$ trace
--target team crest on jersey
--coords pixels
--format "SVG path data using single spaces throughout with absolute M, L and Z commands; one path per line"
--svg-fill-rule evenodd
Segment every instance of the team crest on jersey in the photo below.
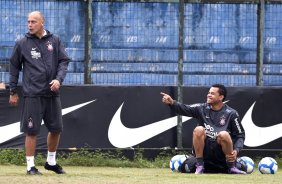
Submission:
M 224 115 L 220 117 L 220 125 L 223 125 L 221 126 L 225 125 L 226 121 L 226 119 Z
M 33 128 L 33 121 L 31 117 L 28 119 L 28 128 Z
M 48 51 L 51 51 L 49 52 L 53 51 L 53 47 L 51 42 L 49 40 L 46 44 Z

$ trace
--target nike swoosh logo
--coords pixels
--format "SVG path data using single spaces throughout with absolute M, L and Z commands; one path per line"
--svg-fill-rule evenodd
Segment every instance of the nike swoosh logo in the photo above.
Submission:
M 121 110 L 123 106 L 123 103 L 116 112 L 111 121 L 109 127 L 108 132 L 108 136 L 110 143 L 114 146 L 118 148 L 126 148 L 134 146 L 147 140 L 159 134 L 176 126 L 177 126 L 177 116 L 176 116 L 166 119 L 153 123 L 137 128 L 128 128 L 123 125 L 120 118 L 121 114 Z M 184 116 L 183 115 L 182 120 L 184 122 L 193 118 Z
M 0 144 L 9 140 L 22 134 L 22 132 L 20 132 L 20 122 L 16 122 L 5 126 L 0 127 Z M 97 99 L 80 104 L 70 107 L 63 109 L 62 110 L 62 115 L 65 115 L 78 109 L 95 101 Z M 42 124 L 44 124 L 43 122 L 42 120 Z
M 245 115 L 242 120 L 242 125 L 245 130 L 245 135 L 246 135 L 244 144 L 249 147 L 255 147 L 263 145 L 273 141 L 281 137 L 282 137 L 282 131 L 281 133 L 282 127 L 282 123 L 267 127 L 259 127 L 255 125 L 252 119 L 252 113 L 254 106 L 256 102 L 254 102 Z M 269 123 L 265 123 L 263 124 L 267 124 Z

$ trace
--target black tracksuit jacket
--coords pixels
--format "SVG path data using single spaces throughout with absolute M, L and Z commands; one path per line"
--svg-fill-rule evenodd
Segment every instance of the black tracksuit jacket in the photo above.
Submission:
M 199 120 L 199 126 L 203 126 L 206 131 L 207 139 L 211 139 L 216 140 L 217 135 L 221 131 L 228 131 L 232 139 L 234 146 L 238 153 L 243 147 L 245 138 L 245 132 L 238 114 L 236 110 L 225 104 L 223 106 L 219 111 L 215 111 L 211 109 L 210 105 L 206 103 L 195 104 L 191 105 L 182 104 L 175 101 L 171 106 L 172 110 L 181 115 L 193 117 Z
M 23 77 L 22 81 L 23 89 L 23 96 L 27 96 L 31 97 L 36 96 L 58 96 L 60 92 L 52 92 L 50 89 L 50 82 L 56 78 L 61 84 L 65 77 L 67 70 L 68 64 L 70 60 L 66 53 L 65 49 L 60 39 L 46 30 L 47 34 L 40 39 L 37 37 L 28 33 L 21 39 L 17 41 L 10 59 L 10 92 L 16 92 L 18 83 L 19 75 L 20 71 L 23 70 Z

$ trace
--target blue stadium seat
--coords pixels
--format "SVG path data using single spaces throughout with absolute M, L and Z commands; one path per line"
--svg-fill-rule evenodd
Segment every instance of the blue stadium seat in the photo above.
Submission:
M 107 2 L 95 1 L 92 6 L 93 10 L 92 64 L 93 80 L 94 84 L 151 85 L 176 85 L 178 65 L 178 8 L 178 3 L 150 2 L 139 3 L 125 2 Z M 255 85 L 257 41 L 257 4 L 233 4 L 215 3 L 207 4 L 187 3 L 185 7 L 184 52 L 184 80 L 186 85 L 209 85 L 214 81 L 220 81 L 227 85 Z M 82 1 L 45 1 L 41 0 L 36 3 L 29 2 L 23 3 L 21 8 L 14 1 L 0 1 L 1 13 L 0 26 L 0 66 L 1 78 L 7 80 L 8 70 L 8 61 L 15 43 L 27 31 L 26 22 L 26 14 L 36 8 L 45 14 L 45 25 L 52 33 L 59 35 L 65 46 L 68 54 L 71 59 L 65 81 L 66 84 L 82 84 L 84 79 L 84 46 L 85 18 L 84 5 Z M 266 4 L 265 12 L 264 61 L 264 85 L 276 85 L 281 82 L 282 66 L 282 26 L 281 21 L 282 17 L 280 4 Z M 57 9 L 60 9 L 60 18 L 57 17 Z

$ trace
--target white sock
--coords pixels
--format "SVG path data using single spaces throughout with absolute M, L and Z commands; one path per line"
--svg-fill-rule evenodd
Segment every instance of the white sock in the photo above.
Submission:
M 52 165 L 56 165 L 56 152 L 50 152 L 48 151 L 47 161 L 49 165 L 54 166 Z
M 31 168 L 32 167 L 34 167 L 35 166 L 34 161 L 34 156 L 26 156 L 27 168 L 28 172 Z

